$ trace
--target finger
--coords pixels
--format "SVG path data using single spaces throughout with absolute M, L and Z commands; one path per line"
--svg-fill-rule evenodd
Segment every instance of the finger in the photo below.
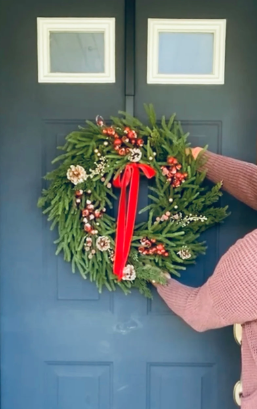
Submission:
M 166 279 L 167 281 L 171 279 L 170 274 L 168 273 L 163 273 L 163 275 Z M 154 280 L 152 280 L 151 282 L 156 288 L 159 284 L 160 285 L 162 284 L 158 283 Z

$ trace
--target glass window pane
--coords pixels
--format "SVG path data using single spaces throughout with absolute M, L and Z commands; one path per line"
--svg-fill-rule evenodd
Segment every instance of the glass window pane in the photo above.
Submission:
M 159 35 L 159 49 L 158 72 L 160 74 L 189 74 L 213 74 L 213 61 L 214 35 L 211 33 L 200 33 L 166 32 L 161 32 Z
M 83 32 L 85 33 L 73 32 L 50 32 L 50 71 L 53 73 L 100 73 L 104 72 L 104 32 L 95 33 Z

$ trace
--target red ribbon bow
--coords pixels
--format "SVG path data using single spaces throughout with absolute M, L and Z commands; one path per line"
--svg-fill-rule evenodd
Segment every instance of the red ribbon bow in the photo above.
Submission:
M 140 171 L 141 170 L 148 179 L 152 178 L 157 172 L 150 166 L 145 164 L 131 163 L 125 167 L 122 177 L 120 176 L 113 180 L 113 186 L 121 188 L 121 193 L 120 197 L 117 222 L 116 237 L 115 251 L 113 271 L 115 275 L 117 275 L 119 280 L 121 280 L 123 275 L 123 270 L 126 264 L 130 249 L 131 242 L 133 234 L 136 216 L 138 198 Z M 126 198 L 126 189 L 130 183 L 130 188 L 128 200 L 128 204 Z

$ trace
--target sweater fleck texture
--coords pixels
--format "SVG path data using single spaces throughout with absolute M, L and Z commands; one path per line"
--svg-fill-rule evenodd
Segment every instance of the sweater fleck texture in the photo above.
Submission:
M 196 331 L 204 331 L 231 325 L 237 323 L 242 324 L 243 334 L 241 353 L 242 357 L 242 372 L 241 376 L 243 391 L 241 409 L 257 409 L 257 229 L 238 241 L 226 252 L 220 260 L 214 272 L 205 284 L 198 288 L 193 288 L 186 286 L 171 278 L 166 286 L 159 285 L 157 289 L 160 295 L 171 309 Z M 208 179 L 215 183 L 223 180 L 223 189 L 252 208 L 257 210 L 257 166 L 234 159 L 207 152 L 205 154 L 207 161 L 205 165 Z

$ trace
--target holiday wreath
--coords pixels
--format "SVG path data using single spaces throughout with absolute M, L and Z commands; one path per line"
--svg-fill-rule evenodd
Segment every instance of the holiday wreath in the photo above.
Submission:
M 198 255 L 205 252 L 205 243 L 198 241 L 200 234 L 205 230 L 222 221 L 227 215 L 227 208 L 222 208 L 214 205 L 221 195 L 221 183 L 209 188 L 203 184 L 206 174 L 199 170 L 202 154 L 196 161 L 187 150 L 189 144 L 187 140 L 189 134 L 184 134 L 180 124 L 173 115 L 167 122 L 163 116 L 161 123 L 157 123 L 153 105 L 145 106 L 149 119 L 149 124 L 145 125 L 135 118 L 121 111 L 119 117 L 111 117 L 111 122 L 107 125 L 99 115 L 96 119 L 96 124 L 87 120 L 87 126 L 69 134 L 65 145 L 59 148 L 66 152 L 55 159 L 53 163 L 60 161 L 60 166 L 46 175 L 49 185 L 43 192 L 38 204 L 52 223 L 51 229 L 58 225 L 57 254 L 63 251 L 65 260 L 71 263 L 73 272 L 78 270 L 83 278 L 89 277 L 91 281 L 95 281 L 100 292 L 104 286 L 113 291 L 118 285 L 126 294 L 135 286 L 143 295 L 151 297 L 148 281 L 164 282 L 163 271 L 178 275 L 179 270 L 184 270 L 188 264 L 193 263 Z M 148 221 L 135 225 L 140 177 L 151 179 L 149 183 L 148 205 L 139 212 L 147 212 Z M 119 207 L 117 221 L 110 214 L 110 210 L 120 188 Z

